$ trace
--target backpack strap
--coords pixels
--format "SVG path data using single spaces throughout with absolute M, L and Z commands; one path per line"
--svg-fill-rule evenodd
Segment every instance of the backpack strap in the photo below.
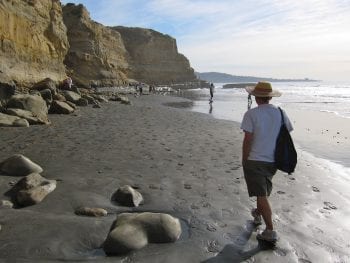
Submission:
M 281 118 L 282 124 L 283 126 L 285 124 L 283 111 L 282 110 L 279 106 L 278 108 L 281 114 Z

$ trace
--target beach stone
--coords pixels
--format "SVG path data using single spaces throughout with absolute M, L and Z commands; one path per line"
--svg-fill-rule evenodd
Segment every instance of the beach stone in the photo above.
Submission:
M 101 95 L 95 94 L 90 95 L 99 102 L 108 102 L 108 99 L 105 97 Z
M 88 104 L 89 104 L 87 99 L 83 98 L 81 98 L 75 103 L 79 106 L 88 106 Z
M 28 206 L 33 205 L 39 203 L 50 193 L 55 190 L 56 186 L 56 180 L 49 180 L 43 177 L 37 173 L 31 173 L 19 181 L 16 186 L 20 189 L 17 193 L 16 199 L 19 205 L 24 206 Z
M 69 114 L 73 112 L 74 112 L 74 108 L 73 108 L 67 103 L 63 101 L 54 100 L 51 105 L 49 112 L 52 114 Z
M 7 200 L 1 200 L 0 203 L 0 209 L 7 208 L 13 208 L 14 205 L 11 201 Z
M 81 97 L 79 94 L 73 91 L 70 91 L 66 90 L 62 92 L 64 93 L 63 94 L 67 101 L 69 101 L 75 103 L 79 101 Z
M 75 110 L 76 108 L 77 110 L 77 105 L 74 103 L 69 101 L 65 101 L 65 103 L 66 103 Z
M 121 101 L 121 96 L 117 94 L 114 95 L 109 98 L 110 101 Z
M 40 166 L 21 154 L 15 154 L 7 159 L 0 163 L 0 171 L 5 173 L 11 176 L 25 176 L 32 173 L 41 173 L 43 170 Z
M 98 217 L 105 216 L 109 213 L 104 209 L 100 208 L 98 208 L 80 207 L 75 210 L 75 214 L 80 215 L 87 216 Z
M 130 105 L 131 103 L 127 96 L 121 96 L 121 101 L 120 99 L 121 103 L 122 104 Z
M 14 121 L 13 126 L 16 127 L 28 127 L 30 126 L 28 121 L 25 119 L 20 118 L 20 119 Z
M 124 206 L 135 207 L 139 206 L 142 202 L 143 204 L 143 198 L 141 194 L 129 185 L 126 185 L 121 187 L 113 194 L 112 199 L 112 201 L 116 201 L 119 204 Z
M 82 97 L 83 98 L 87 100 L 89 104 L 94 104 L 96 101 L 93 97 L 87 94 L 83 94 Z
M 56 94 L 54 95 L 53 96 L 53 100 L 62 101 L 66 101 L 66 98 L 61 94 Z
M 14 125 L 15 121 L 16 121 L 20 119 L 19 117 L 6 114 L 0 113 L 0 127 L 7 127 L 16 126 Z
M 93 108 L 101 108 L 101 105 L 97 103 L 93 105 Z
M 57 93 L 57 90 L 55 81 L 49 78 L 46 78 L 42 80 L 35 84 L 34 83 L 33 89 L 40 91 L 45 90 L 50 90 L 51 94 L 53 95 Z
M 36 117 L 35 117 L 31 111 L 15 108 L 8 108 L 7 110 L 6 108 L 6 113 L 10 115 L 19 117 L 20 118 L 26 119 L 29 123 L 30 124 L 45 124 L 45 122 L 44 122 Z
M 0 72 L 0 102 L 2 101 L 6 101 L 11 98 L 11 96 L 15 95 L 16 85 L 14 82 L 9 76 L 2 72 Z
M 7 105 L 8 108 L 17 108 L 29 111 L 41 121 L 46 124 L 49 124 L 48 115 L 47 117 L 48 111 L 48 109 L 46 103 L 42 97 L 41 96 L 25 94 L 20 94 L 12 96 Z
M 47 105 L 51 104 L 53 99 L 51 90 L 49 89 L 43 89 L 45 90 L 41 90 L 40 93 L 43 99 L 46 101 Z
M 165 243 L 174 242 L 179 239 L 182 231 L 179 219 L 175 218 L 168 214 L 144 212 L 146 213 L 123 213 L 117 216 L 117 218 L 112 225 L 111 230 L 107 237 L 106 241 L 104 242 L 103 249 L 107 255 L 124 254 L 134 250 L 141 249 L 149 243 Z

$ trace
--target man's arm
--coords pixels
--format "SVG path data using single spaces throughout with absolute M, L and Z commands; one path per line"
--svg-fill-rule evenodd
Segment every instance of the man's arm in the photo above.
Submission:
M 243 166 L 245 162 L 248 158 L 251 148 L 251 146 L 253 138 L 253 133 L 252 133 L 245 131 L 244 132 L 244 137 L 242 151 L 242 164 Z

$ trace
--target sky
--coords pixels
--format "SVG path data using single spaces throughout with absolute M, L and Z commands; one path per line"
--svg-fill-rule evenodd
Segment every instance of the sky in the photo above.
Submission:
M 150 28 L 176 38 L 178 50 L 188 58 L 192 67 L 199 72 L 207 72 L 212 71 L 244 76 L 251 76 L 281 78 L 307 78 L 332 81 L 350 81 L 350 0 L 98 0 L 60 0 L 64 4 L 69 3 L 83 4 L 88 10 L 92 19 L 104 25 L 113 26 L 120 25 L 124 26 Z

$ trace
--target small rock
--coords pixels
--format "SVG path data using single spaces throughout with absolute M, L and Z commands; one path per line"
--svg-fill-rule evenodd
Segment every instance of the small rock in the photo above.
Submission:
M 121 205 L 133 207 L 136 207 L 143 203 L 143 198 L 141 194 L 130 186 L 128 185 L 126 185 L 121 187 L 113 194 L 112 199 L 112 201 L 115 201 Z
M 1 200 L 0 203 L 0 209 L 3 208 L 13 208 L 14 205 L 11 201 L 7 200 Z
M 76 209 L 75 214 L 80 215 L 96 217 L 106 216 L 108 213 L 105 209 L 99 208 L 79 207 L 81 208 Z

